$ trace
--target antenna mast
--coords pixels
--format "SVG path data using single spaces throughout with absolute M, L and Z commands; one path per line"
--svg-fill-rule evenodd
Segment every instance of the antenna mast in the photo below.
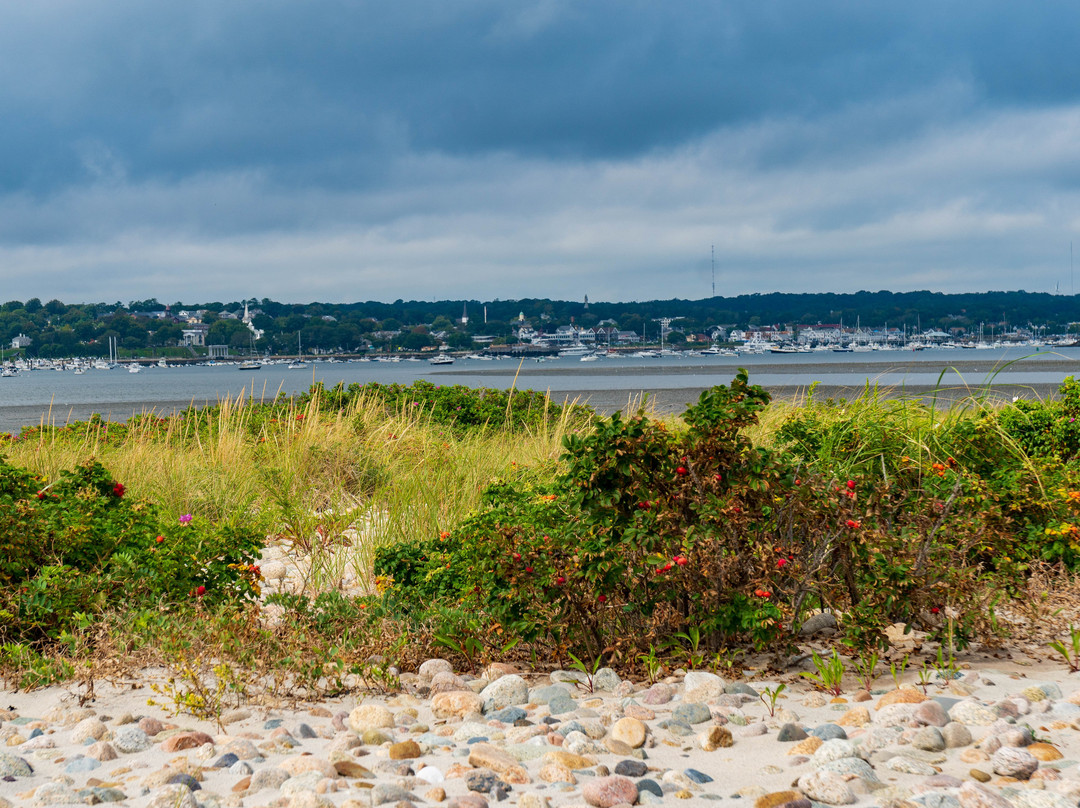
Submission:
M 715 249 L 714 245 L 711 245 L 711 256 L 712 278 L 712 285 L 711 289 L 713 299 L 716 295 L 715 290 Z

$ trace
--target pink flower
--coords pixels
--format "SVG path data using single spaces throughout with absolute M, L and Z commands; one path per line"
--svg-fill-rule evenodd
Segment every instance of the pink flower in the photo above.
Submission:
M 191 522 L 193 518 L 191 514 L 184 514 L 179 517 L 179 523 L 184 524 Z

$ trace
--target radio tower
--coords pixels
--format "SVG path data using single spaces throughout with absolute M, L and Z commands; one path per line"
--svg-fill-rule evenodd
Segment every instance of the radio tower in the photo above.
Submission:
M 712 293 L 712 297 L 715 298 L 715 249 L 714 245 L 711 245 L 711 254 L 712 276 L 712 285 L 711 289 Z

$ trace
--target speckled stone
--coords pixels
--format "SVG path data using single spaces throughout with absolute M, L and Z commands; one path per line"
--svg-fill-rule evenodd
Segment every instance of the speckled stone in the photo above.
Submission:
M 873 768 L 864 760 L 854 757 L 845 757 L 820 764 L 819 770 L 832 772 L 844 776 L 846 780 L 852 777 L 856 777 L 868 784 L 878 784 L 880 781 Z
M 598 808 L 611 808 L 616 805 L 623 804 L 632 804 L 638 801 L 638 786 L 630 779 L 617 775 L 610 776 L 593 779 L 585 783 L 582 789 L 582 796 L 587 803 Z
M 933 776 L 936 772 L 935 768 L 929 764 L 904 755 L 897 755 L 885 761 L 881 766 L 892 771 L 923 776 Z
M 810 799 L 829 805 L 844 805 L 856 802 L 856 797 L 847 782 L 838 774 L 831 772 L 819 770 L 802 776 L 798 781 L 798 788 Z
M 993 770 L 996 774 L 1013 777 L 1023 780 L 1027 780 L 1038 767 L 1039 761 L 1032 754 L 1024 749 L 1012 747 L 1002 747 L 992 754 L 991 763 Z
M 989 726 L 997 720 L 996 714 L 988 708 L 974 701 L 966 700 L 955 704 L 948 712 L 950 720 L 970 726 Z
M 678 722 L 692 725 L 708 721 L 712 718 L 710 709 L 707 705 L 700 703 L 684 703 L 675 708 L 672 713 L 672 719 Z

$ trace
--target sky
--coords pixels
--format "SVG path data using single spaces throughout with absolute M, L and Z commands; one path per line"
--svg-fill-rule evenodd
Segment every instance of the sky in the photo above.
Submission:
M 1077 291 L 1069 244 L 1080 246 L 1080 61 L 1075 55 L 1080 3 L 953 2 L 600 0 L 185 0 L 181 2 L 37 0 L 0 5 L 0 297 L 74 302 L 239 300 L 324 301 L 551 298 L 620 301 L 687 298 L 781 291 Z

